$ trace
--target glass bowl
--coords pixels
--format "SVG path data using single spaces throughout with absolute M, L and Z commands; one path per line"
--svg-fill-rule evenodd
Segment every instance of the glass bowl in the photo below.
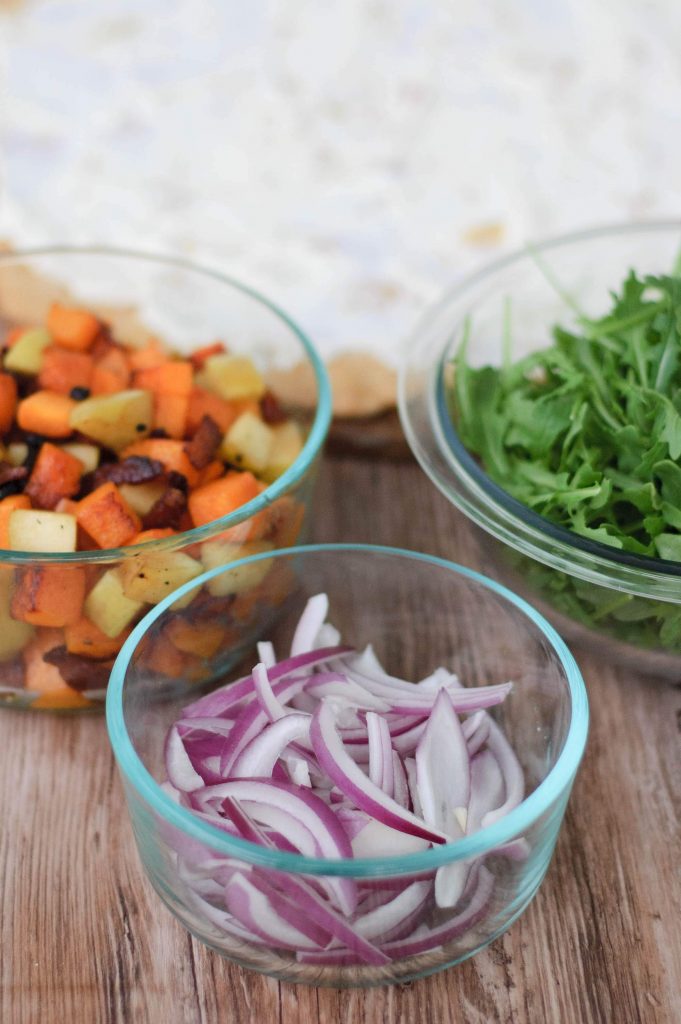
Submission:
M 504 340 L 509 309 L 514 360 L 550 344 L 550 328 L 556 323 L 569 324 L 573 317 L 572 300 L 588 315 L 601 316 L 608 308 L 610 291 L 618 286 L 632 267 L 642 274 L 672 272 L 681 244 L 681 222 L 609 227 L 565 236 L 502 259 L 460 283 L 422 320 L 406 348 L 398 387 L 401 422 L 413 452 L 430 479 L 471 522 L 471 539 L 484 570 L 526 596 L 572 641 L 592 648 L 597 655 L 646 673 L 674 678 L 681 677 L 681 563 L 633 555 L 579 536 L 551 522 L 520 503 L 490 479 L 460 441 L 448 411 L 445 374 L 460 342 L 464 321 L 469 323 L 468 354 L 473 365 L 499 365 L 504 357 Z
M 406 981 L 444 969 L 474 954 L 506 930 L 530 903 L 547 870 L 586 739 L 589 711 L 583 680 L 569 651 L 551 626 L 521 598 L 475 572 L 429 555 L 389 548 L 346 544 L 300 547 L 243 560 L 238 566 L 214 570 L 201 583 L 226 580 L 232 572 L 248 574 L 266 559 L 274 579 L 287 579 L 288 593 L 274 615 L 261 614 L 261 626 L 241 639 L 228 680 L 247 673 L 258 660 L 255 641 L 272 639 L 279 656 L 289 648 L 295 625 L 308 597 L 326 591 L 330 603 L 329 620 L 340 630 L 344 641 L 359 649 L 370 642 L 389 672 L 418 680 L 443 664 L 469 685 L 514 680 L 514 692 L 493 712 L 520 758 L 526 781 L 525 798 L 513 811 L 483 830 L 446 845 L 400 856 L 331 860 L 266 849 L 223 832 L 176 802 L 164 789 L 164 741 L 169 725 L 179 718 L 183 700 L 158 693 L 145 663 L 145 649 L 170 627 L 177 613 L 172 604 L 182 589 L 154 608 L 134 630 L 115 663 L 107 696 L 107 725 L 123 782 L 138 849 L 146 874 L 163 902 L 192 934 L 223 956 L 242 965 L 289 981 L 332 986 L 366 986 Z M 363 913 L 375 909 L 416 877 L 430 885 L 439 866 L 465 861 L 471 882 L 458 905 L 447 911 L 422 910 L 420 923 L 445 929 L 444 937 L 431 948 L 388 946 L 391 961 L 378 965 L 311 962 L 263 940 L 251 941 L 226 910 L 223 885 L 226 871 L 256 872 L 277 888 L 296 878 L 327 887 L 340 877 L 357 889 Z M 521 837 L 519 859 L 502 856 L 501 847 Z
M 0 703 L 10 707 L 67 710 L 102 708 L 112 660 L 134 622 L 147 612 L 149 603 L 135 609 L 122 603 L 116 573 L 132 566 L 151 568 L 159 579 L 188 554 L 207 568 L 255 551 L 285 547 L 305 538 L 310 518 L 316 469 L 331 417 L 330 389 L 325 367 L 308 338 L 284 312 L 259 293 L 223 275 L 180 260 L 139 253 L 96 248 L 56 249 L 0 254 L 0 327 L 7 329 L 16 324 L 43 324 L 52 301 L 70 299 L 96 312 L 113 325 L 115 336 L 134 345 L 155 334 L 170 348 L 184 354 L 221 338 L 233 352 L 250 356 L 265 376 L 303 363 L 315 385 L 316 406 L 302 422 L 307 441 L 295 462 L 257 497 L 233 513 L 191 531 L 133 547 L 44 555 L 0 549 Z M 112 621 L 126 626 L 110 643 L 97 646 L 97 658 L 91 657 L 86 643 L 66 634 L 91 590 L 109 573 L 99 592 L 115 613 Z M 156 651 L 154 661 L 160 685 L 192 687 L 204 681 L 191 643 L 178 634 L 175 641 Z M 34 626 L 12 619 L 12 599 L 19 582 L 24 590 L 45 585 L 53 593 L 70 595 L 57 616 L 51 615 L 49 624 Z M 194 623 L 211 619 L 210 595 L 200 595 L 194 603 Z M 239 623 L 238 608 L 220 621 L 224 636 Z M 42 656 L 57 649 L 56 662 L 45 661 Z M 212 622 L 215 637 L 220 629 Z

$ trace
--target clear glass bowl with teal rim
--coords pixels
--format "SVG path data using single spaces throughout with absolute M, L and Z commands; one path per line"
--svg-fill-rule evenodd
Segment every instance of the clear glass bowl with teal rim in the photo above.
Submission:
M 257 661 L 256 642 L 271 639 L 280 658 L 287 652 L 299 616 L 309 597 L 325 591 L 330 601 L 329 620 L 339 629 L 344 641 L 359 649 L 370 642 L 389 673 L 410 679 L 420 679 L 441 665 L 455 671 L 467 686 L 513 680 L 511 696 L 491 712 L 516 751 L 525 776 L 525 796 L 514 810 L 487 827 L 448 844 L 398 856 L 331 859 L 269 849 L 227 834 L 179 803 L 165 789 L 164 743 L 169 726 L 179 718 L 187 699 L 160 692 L 147 668 L 145 650 L 171 629 L 184 588 L 160 603 L 137 625 L 115 663 L 107 695 L 107 726 L 123 783 L 138 850 L 147 877 L 165 905 L 194 936 L 221 955 L 241 965 L 291 982 L 349 987 L 403 982 L 436 972 L 470 957 L 508 929 L 533 898 L 548 867 L 587 737 L 588 707 L 584 684 L 573 657 L 551 625 L 522 598 L 476 572 L 432 556 L 390 548 L 343 544 L 293 548 L 249 558 L 205 575 L 197 585 L 219 584 L 229 602 L 231 579 L 250 580 L 255 616 L 231 652 L 232 664 L 223 663 L 223 682 L 247 674 Z M 245 933 L 224 888 L 226 876 L 237 870 L 283 890 L 293 877 L 327 889 L 338 877 L 354 888 L 364 916 L 418 879 L 426 884 L 423 903 L 401 942 L 375 935 L 374 941 L 382 950 L 380 963 L 363 963 L 338 951 L 314 955 Z M 459 903 L 444 911 L 433 906 L 432 885 L 437 869 L 456 862 L 464 863 L 468 881 Z M 507 843 L 520 839 L 511 849 L 522 851 L 516 859 L 503 854 Z M 267 907 L 259 921 L 267 929 Z M 274 584 L 276 609 L 269 604 Z
M 294 462 L 258 496 L 235 511 L 205 525 L 141 545 L 44 555 L 14 550 L 0 550 L 0 706 L 61 711 L 101 710 L 113 658 L 134 623 L 145 614 L 153 600 L 126 603 L 125 582 L 132 567 L 148 568 L 155 579 L 178 577 L 176 571 L 199 562 L 199 571 L 257 551 L 283 547 L 305 540 L 312 513 L 316 471 L 332 415 L 330 386 L 325 367 L 309 338 L 287 314 L 259 292 L 225 275 L 183 260 L 137 252 L 99 248 L 57 248 L 0 254 L 0 341 L 13 325 L 44 325 L 52 301 L 70 301 L 94 311 L 110 324 L 116 339 L 138 346 L 153 336 L 176 353 L 189 355 L 193 350 L 221 339 L 233 353 L 250 357 L 274 390 L 283 373 L 302 370 L 310 391 L 307 411 L 290 409 L 303 428 L 306 442 Z M 80 606 L 86 610 L 88 596 L 98 584 L 106 591 L 112 626 L 107 633 L 109 643 L 95 655 L 68 631 L 74 624 L 74 601 L 67 610 L 59 602 L 41 617 L 31 614 L 31 621 L 17 620 L 14 593 L 41 583 L 55 593 L 71 590 L 81 596 Z M 204 681 L 196 653 L 178 636 L 177 643 L 156 651 L 158 685 L 191 689 Z M 195 624 L 209 620 L 215 637 L 241 627 L 239 618 L 225 612 L 219 624 L 213 621 L 210 595 L 202 594 L 193 604 Z M 48 657 L 59 651 L 60 669 Z
M 473 366 L 501 365 L 509 319 L 513 360 L 550 344 L 553 324 L 569 326 L 575 316 L 571 302 L 591 316 L 602 316 L 609 307 L 609 291 L 618 288 L 632 267 L 641 275 L 672 272 L 681 246 L 681 222 L 667 222 L 606 227 L 565 236 L 507 256 L 455 285 L 418 325 L 406 346 L 398 387 L 399 414 L 410 446 L 425 472 L 451 503 L 468 517 L 472 549 L 483 569 L 532 601 L 571 642 L 583 645 L 600 657 L 643 673 L 672 678 L 681 677 L 681 563 L 629 554 L 569 531 L 523 505 L 492 480 L 459 439 L 448 404 L 447 373 L 461 340 L 464 323 L 469 325 L 468 355 Z

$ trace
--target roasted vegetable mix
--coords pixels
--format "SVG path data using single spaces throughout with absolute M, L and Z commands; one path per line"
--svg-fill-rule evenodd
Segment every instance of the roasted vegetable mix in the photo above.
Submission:
M 115 339 L 108 326 L 89 311 L 53 304 L 45 326 L 15 327 L 4 336 L 0 377 L 0 549 L 36 553 L 28 563 L 0 565 L 0 694 L 7 700 L 20 692 L 24 701 L 30 692 L 33 707 L 86 707 L 105 688 L 109 667 L 134 621 L 152 604 L 213 565 L 296 541 L 304 507 L 287 495 L 238 525 L 191 547 L 113 555 L 108 564 L 40 560 L 40 554 L 112 549 L 158 541 L 213 522 L 256 498 L 297 459 L 305 442 L 300 425 L 283 411 L 251 360 L 217 343 L 180 358 L 152 339 L 142 348 L 130 348 Z M 185 633 L 158 658 L 160 674 L 182 675 L 192 655 L 203 657 L 204 642 Z
M 463 445 L 478 458 L 490 477 L 528 508 L 578 535 L 623 552 L 681 562 L 681 278 L 674 276 L 640 277 L 631 270 L 605 317 L 594 320 L 578 314 L 576 328 L 554 327 L 552 345 L 501 367 L 473 368 L 468 364 L 465 339 L 456 357 L 449 399 L 454 422 Z M 554 605 L 570 616 L 644 646 L 681 649 L 681 607 L 596 587 L 524 559 L 523 572 L 530 573 L 530 583 L 549 597 Z

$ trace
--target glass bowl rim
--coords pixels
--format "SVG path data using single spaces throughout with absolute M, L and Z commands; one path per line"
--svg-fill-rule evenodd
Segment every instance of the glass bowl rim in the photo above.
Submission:
M 342 876 L 383 877 L 434 869 L 446 863 L 484 854 L 509 841 L 532 825 L 571 785 L 584 752 L 588 730 L 589 710 L 586 689 L 581 673 L 570 650 L 556 631 L 541 614 L 522 598 L 504 586 L 476 571 L 445 559 L 418 551 L 370 544 L 325 543 L 294 547 L 258 554 L 209 571 L 179 588 L 154 607 L 134 629 L 119 653 L 113 666 L 106 697 L 106 719 L 110 742 L 120 770 L 132 787 L 160 817 L 191 837 L 205 843 L 215 850 L 263 867 L 296 873 Z M 570 722 L 562 750 L 550 771 L 534 790 L 515 809 L 495 823 L 465 838 L 420 852 L 391 857 L 328 859 L 266 849 L 246 840 L 232 837 L 198 818 L 163 791 L 139 758 L 126 728 L 123 711 L 123 691 L 127 667 L 136 648 L 149 628 L 179 597 L 216 576 L 235 567 L 279 557 L 342 552 L 403 558 L 443 568 L 485 587 L 514 605 L 541 631 L 557 655 L 565 675 L 570 699 Z
M 234 277 L 200 263 L 173 255 L 124 248 L 92 245 L 77 246 L 56 245 L 0 252 L 0 265 L 45 256 L 86 256 L 115 258 L 165 266 L 191 272 L 225 285 L 270 311 L 302 345 L 301 353 L 312 366 L 318 393 L 313 422 L 301 452 L 289 468 L 260 494 L 235 511 L 211 522 L 173 536 L 130 546 L 71 552 L 31 552 L 0 549 L 0 561 L 6 564 L 24 565 L 39 562 L 77 565 L 103 563 L 121 560 L 142 552 L 175 550 L 212 537 L 256 514 L 287 492 L 305 476 L 323 446 L 332 419 L 332 396 L 329 376 L 324 362 L 308 336 L 284 310 L 258 290 Z
M 409 408 L 408 377 L 412 368 L 406 355 L 412 346 L 406 345 L 398 376 L 398 406 L 401 423 L 411 450 L 428 476 L 450 501 L 472 519 L 467 500 L 463 501 L 451 490 L 452 478 L 471 491 L 471 481 L 475 486 L 475 498 L 493 515 L 505 520 L 509 526 L 520 525 L 529 533 L 529 540 L 524 533 L 520 543 L 514 543 L 511 530 L 503 535 L 485 521 L 478 524 L 511 547 L 550 566 L 605 586 L 613 586 L 612 571 L 619 570 L 627 576 L 618 580 L 624 584 L 623 590 L 652 598 L 669 599 L 678 598 L 678 579 L 681 574 L 681 562 L 624 552 L 588 538 L 584 538 L 550 521 L 515 499 L 491 479 L 481 467 L 471 465 L 472 457 L 463 446 L 446 412 L 443 396 L 443 369 L 450 338 L 445 349 L 440 352 L 428 382 L 426 400 L 431 403 L 429 420 L 433 442 L 446 462 L 450 479 L 439 475 L 428 466 L 415 432 Z M 527 261 L 535 255 L 577 244 L 620 235 L 676 231 L 681 235 L 681 220 L 662 219 L 658 220 L 608 224 L 554 236 L 537 243 L 530 243 L 487 263 L 446 290 L 439 300 L 424 313 L 409 336 L 414 343 L 437 318 L 445 314 L 450 304 L 463 298 L 471 288 L 511 266 Z M 589 556 L 591 561 L 588 571 L 582 571 L 579 563 L 568 564 L 576 556 Z M 549 554 L 548 544 L 558 549 L 558 555 Z M 647 594 L 645 586 L 656 588 Z

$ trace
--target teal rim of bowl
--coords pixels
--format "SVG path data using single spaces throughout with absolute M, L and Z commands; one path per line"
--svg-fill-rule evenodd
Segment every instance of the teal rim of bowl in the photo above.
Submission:
M 249 518 L 268 506 L 288 491 L 304 477 L 323 446 L 332 418 L 332 395 L 329 377 L 324 363 L 308 336 L 285 311 L 254 288 L 230 276 L 197 263 L 177 257 L 127 249 L 91 246 L 76 247 L 56 246 L 0 253 L 0 263 L 17 262 L 43 256 L 101 256 L 153 263 L 191 272 L 227 285 L 268 309 L 287 327 L 298 340 L 313 369 L 318 390 L 317 403 L 313 423 L 301 452 L 289 468 L 259 495 L 235 511 L 219 519 L 168 538 L 124 547 L 77 552 L 26 552 L 0 548 L 0 560 L 7 564 L 43 563 L 84 564 L 111 562 L 144 552 L 173 549 L 202 541 Z
M 526 601 L 502 585 L 469 568 L 432 555 L 386 546 L 342 543 L 302 546 L 262 553 L 218 567 L 190 581 L 166 597 L 144 617 L 124 644 L 113 666 L 106 698 L 106 719 L 110 741 L 121 772 L 156 814 L 186 834 L 220 852 L 259 866 L 296 873 L 341 876 L 383 877 L 431 870 L 447 863 L 488 853 L 525 831 L 571 786 L 585 748 L 589 717 L 587 693 L 581 673 L 568 647 L 547 620 Z M 482 585 L 517 607 L 544 635 L 558 656 L 566 676 L 571 702 L 570 724 L 563 748 L 554 766 L 533 792 L 512 811 L 492 825 L 462 839 L 420 852 L 392 857 L 325 859 L 266 849 L 249 841 L 229 836 L 200 819 L 171 799 L 149 773 L 136 753 L 125 726 L 122 695 L 126 671 L 135 650 L 149 628 L 177 599 L 220 574 L 237 567 L 276 557 L 335 552 L 350 552 L 401 557 L 447 569 Z

